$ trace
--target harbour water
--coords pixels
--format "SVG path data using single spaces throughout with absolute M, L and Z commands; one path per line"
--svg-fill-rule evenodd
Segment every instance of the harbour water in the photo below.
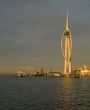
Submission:
M 45 77 L 25 77 L 21 78 L 13 77 L 7 77 L 4 76 L 0 77 L 0 110 L 90 110 L 90 78 L 63 78 Z

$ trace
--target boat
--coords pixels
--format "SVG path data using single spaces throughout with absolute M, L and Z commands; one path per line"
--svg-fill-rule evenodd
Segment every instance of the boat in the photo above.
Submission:
M 26 74 L 22 69 L 18 69 L 16 75 L 18 77 L 25 77 L 26 75 Z

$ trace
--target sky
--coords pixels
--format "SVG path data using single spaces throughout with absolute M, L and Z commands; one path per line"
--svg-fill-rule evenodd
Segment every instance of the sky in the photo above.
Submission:
M 65 29 L 66 15 L 66 14 L 68 10 L 69 18 L 69 27 L 71 32 L 73 45 L 72 56 L 72 67 L 75 68 L 82 66 L 85 64 L 90 64 L 90 34 L 89 36 L 90 30 L 90 0 L 0 0 L 0 73 L 15 73 L 19 67 L 25 70 L 26 71 L 30 71 L 34 68 L 38 70 L 39 71 L 42 67 L 43 65 L 44 71 L 50 71 L 50 70 L 52 66 L 53 71 L 63 71 L 64 61 L 62 54 L 60 45 L 62 34 Z

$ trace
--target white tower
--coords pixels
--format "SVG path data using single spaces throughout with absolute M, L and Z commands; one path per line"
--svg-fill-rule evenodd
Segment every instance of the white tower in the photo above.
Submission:
M 72 42 L 71 35 L 68 25 L 68 14 L 67 12 L 66 21 L 66 28 L 63 34 L 62 33 L 61 46 L 62 52 L 64 59 L 64 73 L 63 74 L 67 76 L 71 74 L 71 69 L 72 71 L 71 66 L 71 58 L 72 46 Z

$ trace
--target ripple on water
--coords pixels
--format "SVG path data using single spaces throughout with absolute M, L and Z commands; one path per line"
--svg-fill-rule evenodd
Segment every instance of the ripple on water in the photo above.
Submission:
M 3 77 L 2 79 L 0 76 L 0 110 L 90 110 L 90 80 L 89 78 L 85 79 L 70 79 L 52 78 L 15 78 L 9 77 L 5 78 Z

